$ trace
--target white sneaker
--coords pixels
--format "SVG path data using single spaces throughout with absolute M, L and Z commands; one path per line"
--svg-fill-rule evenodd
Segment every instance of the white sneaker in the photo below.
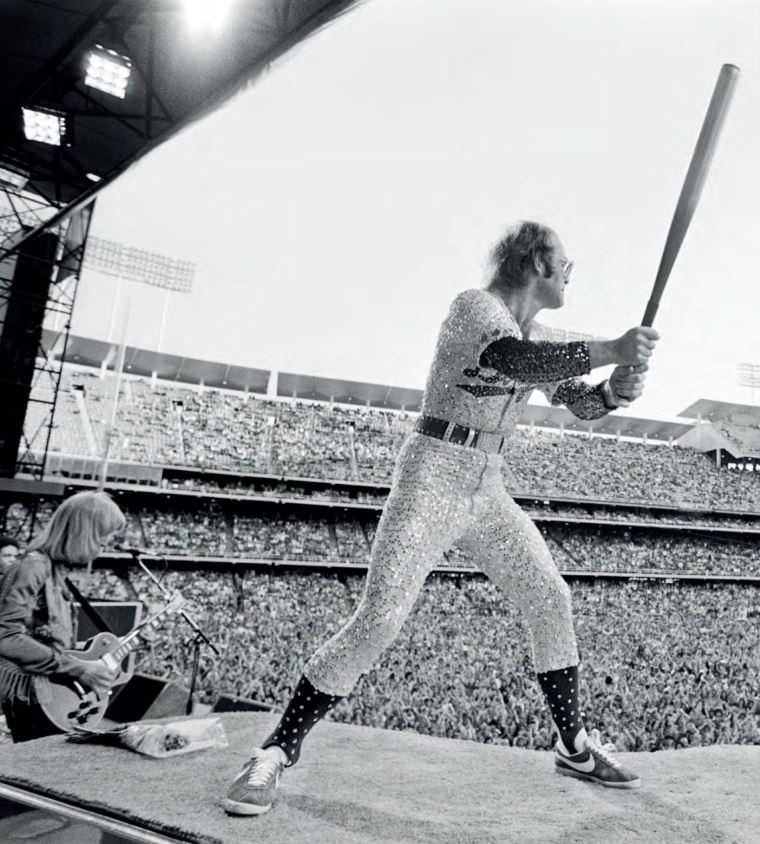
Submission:
M 225 811 L 231 814 L 242 815 L 256 815 L 265 813 L 271 808 L 282 772 L 285 766 L 284 753 L 279 747 L 273 746 L 265 749 L 259 748 L 254 749 L 252 756 L 233 781 L 222 804 Z
M 598 730 L 592 730 L 585 740 L 585 746 L 582 751 L 572 754 L 567 752 L 560 740 L 555 747 L 555 770 L 560 774 L 596 782 L 606 787 L 631 789 L 641 787 L 641 780 L 637 775 L 625 767 L 610 754 L 616 750 L 613 743 L 602 744 Z

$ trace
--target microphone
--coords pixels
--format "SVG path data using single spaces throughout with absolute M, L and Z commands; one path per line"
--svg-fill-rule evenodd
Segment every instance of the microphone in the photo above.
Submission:
M 166 597 L 171 597 L 171 593 L 166 588 L 155 576 L 139 558 L 144 555 L 155 556 L 155 552 L 137 547 L 127 546 L 116 543 L 113 547 L 114 550 L 129 554 L 136 559 L 138 564 Z M 196 633 L 196 636 L 203 640 L 214 652 L 217 656 L 221 655 L 218 649 L 211 641 L 198 624 L 184 609 L 180 609 L 179 613 Z M 166 559 L 159 556 L 159 559 Z
M 196 638 L 204 641 L 214 652 L 217 656 L 221 656 L 220 651 L 208 637 L 199 625 L 184 609 L 180 609 L 179 613 L 196 633 Z M 171 597 L 171 593 L 140 559 L 136 559 L 138 564 L 160 590 L 167 598 Z

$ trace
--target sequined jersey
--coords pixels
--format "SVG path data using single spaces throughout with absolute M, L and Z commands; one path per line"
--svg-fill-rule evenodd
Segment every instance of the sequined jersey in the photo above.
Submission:
M 593 419 L 605 415 L 614 409 L 606 404 L 600 385 L 591 386 L 579 377 L 590 373 L 588 344 L 584 341 L 561 342 L 561 335 L 554 329 L 533 323 L 529 338 L 524 337 L 522 331 L 507 307 L 498 297 L 484 289 L 469 289 L 457 295 L 441 328 L 422 403 L 422 413 L 470 427 L 509 435 L 513 430 L 532 391 L 539 388 L 554 405 L 565 404 L 578 418 Z

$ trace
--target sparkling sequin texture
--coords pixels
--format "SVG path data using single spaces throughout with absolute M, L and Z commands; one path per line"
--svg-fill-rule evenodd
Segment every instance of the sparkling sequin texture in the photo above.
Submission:
M 589 354 L 587 343 L 580 341 L 563 343 L 523 340 L 513 336 L 506 336 L 489 343 L 480 355 L 480 365 L 526 383 L 532 382 L 561 379 L 573 374 L 586 375 L 590 370 Z
M 422 414 L 453 421 L 473 428 L 509 435 L 514 429 L 533 390 L 540 389 L 553 404 L 566 404 L 580 419 L 598 418 L 610 412 L 598 388 L 588 385 L 578 377 L 589 372 L 588 344 L 581 341 L 561 342 L 562 334 L 554 329 L 534 323 L 529 338 L 525 337 L 507 307 L 494 295 L 482 289 L 472 289 L 459 294 L 454 301 L 440 331 L 434 359 L 427 381 L 422 407 Z
M 574 415 L 582 419 L 595 419 L 607 414 L 613 409 L 606 404 L 603 391 L 603 384 L 590 385 L 579 379 L 571 379 L 559 384 L 550 399 L 553 405 L 563 404 L 571 408 Z
M 395 638 L 413 606 L 431 569 L 454 544 L 471 554 L 477 566 L 499 587 L 518 601 L 530 631 L 536 672 L 547 672 L 578 663 L 569 589 L 560 575 L 540 532 L 506 491 L 503 481 L 503 457 L 413 432 L 406 441 L 398 457 L 389 496 L 378 526 L 363 595 L 351 619 L 313 655 L 303 672 L 317 689 L 333 695 L 347 696 L 362 673 L 366 673 Z M 486 290 L 468 290 L 456 297 L 441 330 L 423 401 L 422 413 L 478 429 L 511 434 L 532 390 L 537 387 L 555 401 L 577 402 L 585 419 L 592 410 L 599 416 L 609 412 L 598 390 L 574 378 L 589 369 L 588 348 L 585 343 L 559 343 L 550 329 L 534 325 L 528 344 L 506 306 Z M 493 342 L 512 337 L 521 343 L 501 343 L 487 359 L 490 367 L 483 367 L 480 356 Z M 503 355 L 510 346 L 516 358 L 508 363 Z

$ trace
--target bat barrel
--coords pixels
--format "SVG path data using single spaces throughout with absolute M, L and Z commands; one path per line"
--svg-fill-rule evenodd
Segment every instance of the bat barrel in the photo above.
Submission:
M 739 70 L 735 65 L 724 64 L 721 69 L 697 142 L 687 174 L 684 187 L 690 187 L 685 198 L 689 200 L 692 212 L 697 203 L 711 162 L 716 148 L 718 138 L 723 126 L 739 75 Z
M 739 68 L 732 64 L 724 64 L 721 68 L 696 144 L 669 229 L 653 288 L 642 324 L 651 326 L 657 311 L 661 297 L 699 200 L 706 178 L 739 76 Z

